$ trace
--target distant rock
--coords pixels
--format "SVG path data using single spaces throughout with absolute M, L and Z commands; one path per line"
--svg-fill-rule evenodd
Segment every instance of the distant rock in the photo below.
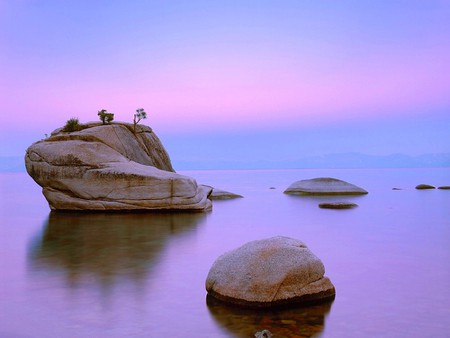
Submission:
M 298 195 L 360 195 L 367 194 L 367 191 L 359 187 L 344 181 L 332 178 L 315 178 L 312 179 L 297 181 L 290 185 L 283 193 L 289 194 Z
M 420 184 L 416 186 L 415 189 L 421 190 L 434 189 L 435 189 L 435 187 L 431 185 L 425 184 Z
M 354 203 L 346 202 L 327 202 L 323 203 L 320 203 L 319 206 L 320 208 L 333 209 L 349 209 L 357 207 L 358 205 Z
M 207 186 L 205 187 L 213 189 L 209 196 L 210 199 L 213 200 L 222 200 L 239 198 L 243 198 L 243 196 L 238 194 L 233 193 L 215 188 Z
M 403 189 L 399 188 L 394 187 L 394 188 L 391 189 L 393 190 L 401 190 Z
M 210 192 L 209 188 L 197 185 L 194 179 L 174 173 L 169 156 L 158 138 L 148 126 L 137 125 L 137 132 L 133 134 L 133 125 L 124 123 L 114 123 L 110 125 L 103 125 L 99 123 L 86 124 L 85 129 L 75 132 L 64 132 L 60 129 L 53 132 L 50 137 L 32 144 L 26 151 L 25 161 L 27 172 L 43 189 L 43 193 L 52 210 L 158 210 L 162 209 L 207 210 L 211 208 L 211 202 L 207 197 Z
M 438 189 L 445 190 L 450 190 L 450 186 L 439 186 Z
M 206 280 L 206 289 L 209 295 L 219 300 L 234 304 L 251 307 L 271 307 L 281 305 L 312 303 L 333 299 L 335 295 L 335 288 L 329 279 L 324 276 L 325 269 L 322 262 L 308 249 L 304 243 L 298 240 L 286 237 L 274 237 L 268 239 L 258 240 L 247 243 L 239 248 L 224 254 L 216 260 L 210 270 Z

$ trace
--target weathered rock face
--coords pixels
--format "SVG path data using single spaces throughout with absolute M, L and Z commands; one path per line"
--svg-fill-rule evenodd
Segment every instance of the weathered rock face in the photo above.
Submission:
M 335 288 L 329 279 L 324 276 L 325 269 L 321 261 L 301 241 L 285 237 L 274 237 L 268 239 L 253 241 L 246 244 L 237 249 L 220 256 L 214 263 L 210 270 L 206 280 L 206 289 L 209 295 L 220 300 L 244 306 L 261 307 L 267 307 L 290 304 L 318 302 L 334 298 Z
M 145 126 L 138 126 L 136 135 L 132 131 L 132 126 L 124 123 L 116 123 L 111 125 L 91 124 L 84 130 L 68 133 L 57 130 L 47 139 L 34 143 L 27 149 L 25 160 L 27 171 L 36 182 L 43 187 L 43 192 L 52 210 L 142 210 L 165 209 L 184 209 L 205 210 L 211 208 L 211 201 L 207 198 L 211 189 L 198 185 L 194 179 L 175 173 L 173 169 L 168 155 L 160 141 L 150 128 Z
M 298 195 L 360 195 L 367 194 L 367 191 L 359 187 L 344 181 L 332 178 L 315 178 L 312 179 L 297 181 L 290 185 L 283 193 L 289 194 Z

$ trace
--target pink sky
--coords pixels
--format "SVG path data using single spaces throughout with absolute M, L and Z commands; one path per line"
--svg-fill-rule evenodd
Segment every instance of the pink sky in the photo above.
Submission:
M 3 50 L 0 59 L 0 101 L 2 134 L 11 132 L 12 139 L 19 129 L 44 134 L 62 125 L 71 117 L 78 117 L 82 123 L 97 119 L 97 111 L 104 108 L 115 114 L 115 120 L 131 121 L 135 108 L 144 107 L 149 115 L 148 123 L 162 134 L 216 131 L 280 129 L 352 122 L 366 123 L 374 119 L 436 115 L 436 123 L 441 123 L 446 110 L 450 114 L 450 3 L 436 0 L 425 3 L 418 1 L 380 1 L 375 4 L 347 1 L 322 4 L 300 4 L 296 1 L 268 2 L 249 1 L 238 5 L 216 2 L 172 2 L 92 3 L 83 1 L 13 2 L 3 3 L 0 7 L 0 40 Z

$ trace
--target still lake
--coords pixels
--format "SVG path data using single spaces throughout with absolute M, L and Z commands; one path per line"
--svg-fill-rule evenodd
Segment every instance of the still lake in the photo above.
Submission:
M 38 185 L 25 173 L 1 173 L 0 181 L 0 337 L 253 337 L 256 332 L 266 328 L 278 337 L 450 337 L 450 190 L 414 190 L 416 184 L 450 185 L 450 168 L 419 169 L 363 169 L 341 170 L 326 169 L 237 171 L 180 171 L 202 183 L 243 195 L 242 199 L 215 201 L 211 213 L 78 214 L 74 213 L 51 213 Z M 336 299 L 331 303 L 301 308 L 259 312 L 230 308 L 207 300 L 204 284 L 211 265 L 218 256 L 249 241 L 279 235 L 301 239 L 324 263 L 327 275 L 336 287 Z M 368 195 L 356 197 L 305 197 L 284 195 L 283 191 L 294 181 L 315 177 L 335 177 L 360 186 L 369 191 Z M 321 201 L 352 201 L 360 206 L 350 210 L 329 210 L 317 208 Z

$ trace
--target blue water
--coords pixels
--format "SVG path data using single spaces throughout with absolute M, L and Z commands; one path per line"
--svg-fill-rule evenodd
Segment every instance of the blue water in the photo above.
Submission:
M 252 337 L 255 332 L 267 329 L 277 337 L 449 337 L 450 327 L 450 190 L 419 191 L 414 189 L 417 184 L 450 185 L 450 168 L 422 169 L 225 171 L 182 171 L 202 183 L 244 195 L 242 199 L 214 202 L 213 211 L 208 213 L 108 214 L 51 214 L 39 187 L 24 173 L 0 174 L 0 337 Z M 258 312 L 229 308 L 206 300 L 204 284 L 209 268 L 218 256 L 249 241 L 278 235 L 288 236 L 302 240 L 324 263 L 327 275 L 336 287 L 336 299 L 331 303 L 311 307 L 265 312 Z M 369 195 L 357 197 L 305 197 L 284 195 L 283 190 L 294 181 L 323 176 L 340 178 L 369 190 Z M 360 206 L 350 210 L 329 210 L 317 208 L 320 201 L 352 201 Z

